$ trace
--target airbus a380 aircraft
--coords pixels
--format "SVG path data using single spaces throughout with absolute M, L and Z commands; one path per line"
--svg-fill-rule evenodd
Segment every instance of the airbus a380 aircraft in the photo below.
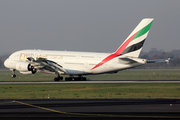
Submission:
M 20 73 L 25 74 L 34 74 L 38 71 L 40 71 L 48 73 L 53 73 L 57 75 L 57 77 L 53 79 L 56 81 L 62 80 L 64 78 L 60 75 L 67 75 L 71 76 L 64 79 L 67 80 L 86 80 L 86 78 L 81 76 L 84 75 L 98 74 L 111 73 L 115 73 L 121 70 L 127 69 L 146 64 L 146 63 L 165 62 L 169 62 L 169 59 L 154 60 L 150 60 L 138 58 L 139 55 L 146 38 L 149 32 L 151 26 L 154 20 L 150 18 L 146 18 L 141 21 L 133 31 L 122 44 L 114 53 L 106 53 L 84 52 L 76 52 L 45 50 L 23 50 L 15 52 L 9 56 L 9 58 L 5 60 L 4 65 L 8 68 L 13 71 L 12 78 L 16 77 L 15 73 L 15 69 L 16 70 L 20 71 Z M 74 76 L 78 76 L 79 77 L 74 77 Z

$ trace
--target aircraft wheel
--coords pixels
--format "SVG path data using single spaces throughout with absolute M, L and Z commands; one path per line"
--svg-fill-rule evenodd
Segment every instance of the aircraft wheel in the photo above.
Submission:
M 66 76 L 65 81 L 70 81 L 74 80 L 73 77 L 67 77 Z
M 66 81 L 70 81 L 70 78 L 66 77 L 65 80 Z
M 60 80 L 63 80 L 63 77 L 60 77 Z
M 14 78 L 17 76 L 14 74 L 12 74 L 11 77 Z
M 55 76 L 54 81 L 59 81 L 60 80 L 57 76 L 56 78 Z
M 78 77 L 78 81 L 83 81 L 83 77 Z
M 83 81 L 86 81 L 87 80 L 86 77 L 83 77 Z
M 74 81 L 79 81 L 79 79 L 80 78 L 76 77 L 75 76 Z

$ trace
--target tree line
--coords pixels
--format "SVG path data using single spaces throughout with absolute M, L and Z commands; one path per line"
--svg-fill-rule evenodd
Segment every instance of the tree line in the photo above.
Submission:
M 173 50 L 169 52 L 164 52 L 166 51 L 155 49 L 157 48 L 153 48 L 148 52 L 144 52 L 142 51 L 140 55 L 140 58 L 144 58 L 149 60 L 158 59 L 165 59 L 170 58 L 169 64 L 165 63 L 155 63 L 155 64 L 153 63 L 147 64 L 136 68 L 149 69 L 179 69 L 180 67 L 180 50 Z

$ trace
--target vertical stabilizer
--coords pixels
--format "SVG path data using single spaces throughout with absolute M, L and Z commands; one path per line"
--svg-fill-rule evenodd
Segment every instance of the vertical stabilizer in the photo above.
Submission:
M 122 44 L 115 52 L 105 58 L 95 66 L 92 69 L 92 70 L 100 66 L 109 61 L 118 56 L 123 55 L 134 57 L 138 57 L 139 55 L 145 40 L 147 36 L 153 21 L 153 18 L 145 18 L 147 19 L 143 19 L 137 26 L 133 31 Z
M 132 32 L 122 44 L 116 51 L 114 54 L 119 55 L 125 55 L 127 56 L 138 57 L 140 53 L 146 38 L 149 32 L 151 26 L 154 19 L 152 18 L 146 18 L 142 20 Z

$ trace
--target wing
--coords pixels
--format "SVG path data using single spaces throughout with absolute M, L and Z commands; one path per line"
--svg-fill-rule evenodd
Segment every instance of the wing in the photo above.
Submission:
M 27 58 L 27 59 L 31 66 L 36 69 L 42 71 L 50 73 L 61 74 L 68 74 L 66 70 L 60 65 L 53 61 L 49 60 L 48 60 L 45 58 L 38 58 L 35 60 L 34 58 L 30 57 Z

